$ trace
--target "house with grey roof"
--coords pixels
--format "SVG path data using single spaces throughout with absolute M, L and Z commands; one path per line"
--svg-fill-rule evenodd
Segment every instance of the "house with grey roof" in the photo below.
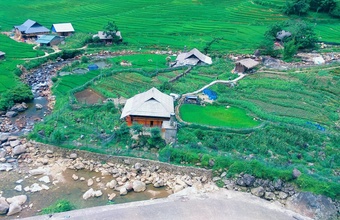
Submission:
M 239 73 L 243 73 L 247 71 L 251 70 L 259 64 L 259 62 L 254 60 L 250 58 L 246 58 L 248 59 L 243 59 L 239 61 L 235 62 L 235 72 Z
M 169 142 L 174 140 L 176 136 L 177 132 L 177 124 L 175 119 L 174 106 L 174 100 L 172 96 L 165 94 L 161 92 L 157 89 L 153 87 L 149 90 L 145 92 L 136 95 L 127 100 L 124 107 L 120 118 L 126 120 L 129 127 L 134 123 L 142 124 L 145 127 L 160 127 L 162 130 L 162 135 L 165 140 Z
M 0 60 L 3 59 L 5 59 L 5 52 L 0 51 Z
M 110 35 L 108 35 L 103 31 L 98 31 L 98 33 L 94 35 L 93 34 L 93 39 L 98 38 L 99 38 L 99 40 L 105 43 L 112 43 L 113 39 L 114 38 Z M 116 31 L 115 35 L 119 38 L 120 41 L 124 40 L 123 39 L 120 31 Z
M 53 24 L 51 28 L 52 33 L 54 33 L 60 36 L 69 36 L 73 34 L 75 30 L 74 29 L 71 23 L 60 23 L 58 24 Z
M 15 30 L 15 37 L 21 39 L 19 38 L 37 37 L 37 35 L 40 35 L 47 34 L 51 31 L 37 22 L 29 19 L 20 25 L 14 26 Z
M 55 35 L 39 35 L 37 40 L 35 42 L 39 44 L 41 46 L 52 46 L 57 45 L 63 41 L 64 39 L 65 38 Z
M 198 49 L 194 48 L 188 52 L 181 53 L 177 56 L 176 61 L 171 64 L 172 67 L 186 66 L 187 65 L 194 66 L 199 64 L 203 64 L 208 65 L 212 64 L 212 59 L 209 57 L 200 52 Z

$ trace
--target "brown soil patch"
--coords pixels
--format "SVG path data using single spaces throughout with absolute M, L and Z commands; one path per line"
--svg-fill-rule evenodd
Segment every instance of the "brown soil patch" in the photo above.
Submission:
M 102 103 L 105 98 L 91 89 L 86 89 L 80 92 L 75 93 L 75 96 L 78 102 L 81 103 L 91 104 Z

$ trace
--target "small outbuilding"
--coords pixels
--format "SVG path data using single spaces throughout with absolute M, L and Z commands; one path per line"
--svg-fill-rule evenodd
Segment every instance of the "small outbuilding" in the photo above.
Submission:
M 235 65 L 235 72 L 242 73 L 246 72 L 253 69 L 255 67 L 259 64 L 259 62 L 254 60 L 250 58 L 246 58 L 248 59 L 244 59 L 236 62 Z
M 278 41 L 282 41 L 286 38 L 291 36 L 292 34 L 290 32 L 283 30 L 278 32 L 277 31 L 276 38 Z
M 69 36 L 73 34 L 74 33 L 74 29 L 71 23 L 60 23 L 58 24 L 53 24 L 51 28 L 52 33 L 54 33 L 60 36 Z
M 5 59 L 5 53 L 1 51 L 0 52 L 0 60 L 3 59 Z
M 16 38 L 20 38 L 37 37 L 38 35 L 42 35 L 47 34 L 51 31 L 37 22 L 29 19 L 20 25 L 14 26 L 15 30 L 15 36 Z
M 199 64 L 208 65 L 212 64 L 212 59 L 209 57 L 200 52 L 198 49 L 195 48 L 189 51 L 190 52 L 181 53 L 177 56 L 176 61 L 171 64 L 172 67 L 186 66 L 187 65 L 194 66 Z
M 108 35 L 103 31 L 98 31 L 98 34 L 94 35 L 93 34 L 93 39 L 98 37 L 100 40 L 101 41 L 105 43 L 112 43 L 113 39 L 114 38 L 110 35 Z M 119 39 L 121 42 L 123 39 L 120 31 L 117 31 L 115 34 Z
M 97 64 L 92 64 L 88 65 L 89 72 L 90 71 L 97 70 L 99 68 Z
M 36 43 L 37 43 L 41 46 L 52 46 L 57 45 L 63 41 L 63 38 L 60 37 L 55 35 L 39 35 L 37 41 L 36 39 Z

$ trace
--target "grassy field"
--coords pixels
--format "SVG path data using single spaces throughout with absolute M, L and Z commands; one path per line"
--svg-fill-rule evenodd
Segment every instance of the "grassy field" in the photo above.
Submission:
M 251 128 L 259 125 L 260 123 L 257 121 L 253 120 L 253 118 L 248 116 L 246 110 L 234 107 L 227 108 L 224 106 L 202 106 L 189 104 L 185 104 L 181 106 L 180 111 L 181 117 L 184 121 L 192 123 L 207 125 L 212 126 L 221 126 L 233 128 Z

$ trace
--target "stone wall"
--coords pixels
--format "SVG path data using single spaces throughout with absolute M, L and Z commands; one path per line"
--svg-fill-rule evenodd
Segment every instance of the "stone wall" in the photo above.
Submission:
M 43 151 L 52 150 L 55 155 L 63 157 L 68 158 L 71 153 L 76 153 L 78 156 L 88 160 L 100 161 L 104 163 L 110 162 L 111 163 L 130 164 L 132 165 L 136 163 L 140 163 L 145 166 L 156 166 L 165 171 L 170 172 L 176 174 L 186 174 L 192 176 L 205 176 L 210 179 L 212 178 L 212 170 L 210 170 L 199 168 L 183 166 L 172 165 L 172 164 L 156 161 L 146 159 L 120 156 L 107 155 L 95 153 L 74 149 L 72 150 L 54 146 L 36 142 L 32 142 L 33 145 L 43 152 Z

